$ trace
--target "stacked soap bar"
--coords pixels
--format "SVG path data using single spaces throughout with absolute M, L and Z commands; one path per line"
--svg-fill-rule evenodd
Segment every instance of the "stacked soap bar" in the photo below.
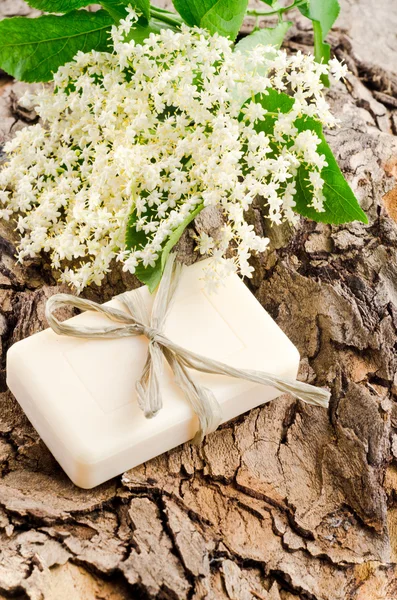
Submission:
M 197 429 L 197 419 L 180 389 L 175 385 L 170 369 L 165 365 L 162 392 L 164 406 L 155 418 L 146 419 L 137 404 L 135 382 L 139 379 L 146 359 L 148 342 L 144 336 L 115 339 L 84 340 L 56 335 L 52 330 L 47 329 L 13 345 L 7 355 L 7 383 L 40 436 L 73 482 L 82 488 L 91 488 L 119 474 L 191 439 Z M 258 302 L 237 275 L 231 275 L 216 294 L 206 294 L 202 277 L 204 261 L 189 267 L 184 267 L 164 331 L 170 339 L 190 350 L 239 368 L 259 370 L 292 379 L 296 378 L 299 361 L 298 351 Z M 195 381 L 213 390 L 222 408 L 224 422 L 278 396 L 280 392 L 273 388 L 223 376 L 205 374 L 191 371 Z M 91 326 L 108 324 L 107 317 L 88 312 L 69 320 Z M 128 293 L 141 295 L 150 306 L 154 300 L 146 287 Z M 109 304 L 122 308 L 116 297 Z

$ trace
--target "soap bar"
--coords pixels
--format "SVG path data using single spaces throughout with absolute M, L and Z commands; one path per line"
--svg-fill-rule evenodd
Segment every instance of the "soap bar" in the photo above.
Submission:
M 163 408 L 153 419 L 146 419 L 137 403 L 135 384 L 140 377 L 147 356 L 148 340 L 143 336 L 94 340 L 60 336 L 48 329 L 12 345 L 7 356 L 7 383 L 33 425 L 54 456 L 73 482 L 83 488 L 91 488 L 191 439 L 198 428 L 198 421 L 187 400 L 174 382 L 171 370 L 165 364 L 162 386 Z M 230 275 L 217 293 L 208 294 L 204 288 L 203 271 L 205 260 L 188 267 L 184 267 L 164 329 L 165 335 L 185 348 L 235 367 L 265 371 L 279 376 L 296 379 L 300 353 L 262 307 L 237 275 Z M 224 422 L 278 396 L 280 392 L 274 388 L 226 376 L 200 373 L 192 369 L 191 374 L 196 382 L 212 390 L 221 406 Z M 70 322 L 94 326 L 110 324 L 107 317 L 93 312 L 86 312 L 73 318 Z M 150 306 L 154 298 L 144 286 L 128 293 L 141 295 Z M 109 304 L 118 308 L 123 308 L 116 296 Z

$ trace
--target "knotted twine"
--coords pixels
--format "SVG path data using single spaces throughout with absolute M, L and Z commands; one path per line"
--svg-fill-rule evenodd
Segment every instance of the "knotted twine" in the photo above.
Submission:
M 216 430 L 222 420 L 221 408 L 212 391 L 195 383 L 188 369 L 212 374 L 228 376 L 274 387 L 282 393 L 289 393 L 309 404 L 327 407 L 330 395 L 328 391 L 296 380 L 292 380 L 260 371 L 236 368 L 193 352 L 175 343 L 163 334 L 162 330 L 179 280 L 182 264 L 175 262 L 175 255 L 171 254 L 166 264 L 164 272 L 156 294 L 150 316 L 147 307 L 140 294 L 123 293 L 116 298 L 121 302 L 125 311 L 67 294 L 57 294 L 49 298 L 46 305 L 46 317 L 50 326 L 56 334 L 91 339 L 109 339 L 145 335 L 149 341 L 147 357 L 140 380 L 136 382 L 138 403 L 147 418 L 153 418 L 162 407 L 161 385 L 164 359 L 166 359 L 173 373 L 176 384 L 180 387 L 199 419 L 199 428 L 193 440 L 199 444 L 207 434 Z M 61 322 L 54 316 L 54 311 L 65 306 L 71 306 L 84 311 L 94 311 L 106 315 L 110 320 L 122 325 L 88 327 L 84 325 Z

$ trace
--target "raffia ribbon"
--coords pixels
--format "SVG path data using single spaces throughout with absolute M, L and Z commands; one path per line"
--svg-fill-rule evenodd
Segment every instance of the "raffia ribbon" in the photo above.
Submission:
M 239 369 L 195 353 L 180 346 L 165 336 L 162 331 L 181 272 L 181 265 L 175 261 L 175 255 L 170 255 L 155 297 L 151 315 L 140 294 L 123 293 L 116 297 L 124 306 L 126 312 L 67 294 L 57 294 L 49 298 L 46 305 L 46 319 L 55 333 L 79 338 L 98 339 L 108 339 L 144 335 L 149 339 L 148 354 L 141 378 L 136 384 L 139 405 L 148 419 L 154 417 L 162 407 L 161 386 L 164 356 L 173 372 L 175 381 L 190 403 L 199 420 L 199 428 L 193 441 L 199 444 L 207 434 L 217 429 L 222 420 L 221 408 L 212 391 L 195 383 L 188 369 L 219 375 L 224 375 L 274 387 L 282 393 L 290 393 L 309 404 L 327 407 L 330 395 L 328 391 L 305 383 L 280 377 L 261 371 Z M 64 306 L 71 306 L 84 311 L 95 311 L 105 315 L 111 320 L 121 325 L 117 325 L 90 327 L 60 321 L 54 316 L 54 311 Z

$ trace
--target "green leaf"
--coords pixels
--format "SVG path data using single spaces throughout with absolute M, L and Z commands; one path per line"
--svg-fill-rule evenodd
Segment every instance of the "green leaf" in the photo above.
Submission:
M 218 33 L 234 40 L 239 31 L 244 18 L 248 3 L 248 0 L 173 0 L 174 6 L 189 26 L 197 26 L 208 29 L 211 34 Z
M 181 237 L 186 228 L 201 211 L 204 205 L 199 205 L 171 234 L 163 248 L 161 254 L 154 267 L 144 267 L 140 265 L 136 269 L 135 274 L 141 282 L 147 285 L 151 293 L 155 290 L 159 283 L 168 257 L 171 251 Z M 139 248 L 144 246 L 147 240 L 146 235 L 141 231 L 137 232 L 135 228 L 136 216 L 132 212 L 127 226 L 126 241 L 126 249 Z
M 104 2 L 99 2 L 115 19 L 116 21 L 123 17 L 126 13 L 126 7 L 130 5 L 143 15 L 147 21 L 150 17 L 150 0 L 104 0 Z M 83 7 L 93 4 L 93 0 L 28 0 L 29 5 L 45 12 L 54 13 L 60 13 L 64 14 Z
M 179 29 L 184 22 L 181 16 L 177 13 L 173 11 L 169 11 L 153 5 L 150 5 L 150 11 L 152 16 L 162 22 L 163 24 L 166 23 L 175 27 Z
M 127 13 L 127 6 L 130 5 L 139 13 L 142 15 L 139 19 L 139 21 L 144 20 L 146 25 L 150 18 L 150 5 L 149 0 L 132 0 L 131 2 L 122 0 L 99 0 L 102 6 L 114 19 L 118 23 L 121 19 L 126 17 Z
M 316 133 L 321 141 L 317 149 L 319 153 L 324 155 L 328 164 L 321 170 L 321 176 L 325 181 L 323 192 L 325 199 L 324 205 L 325 211 L 319 212 L 310 206 L 312 199 L 312 193 L 308 183 L 308 169 L 303 165 L 299 167 L 296 182 L 297 191 L 294 197 L 296 204 L 294 211 L 317 222 L 340 224 L 356 220 L 367 223 L 367 218 L 349 185 L 345 179 L 329 146 L 326 141 L 320 123 L 311 117 L 300 117 L 295 122 L 298 131 L 310 130 Z M 291 110 L 295 100 L 286 94 L 269 88 L 269 94 L 258 94 L 254 100 L 262 103 L 263 107 L 269 112 L 261 122 L 257 123 L 256 129 L 272 136 L 274 128 L 274 123 L 278 113 L 287 113 Z M 276 155 L 279 151 L 277 144 L 271 144 Z
M 27 3 L 32 7 L 40 10 L 44 12 L 55 13 L 60 13 L 64 14 L 72 11 L 92 4 L 92 0 L 27 0 Z
M 119 21 L 127 16 L 127 7 L 125 3 L 117 0 L 101 0 L 101 5 L 109 14 L 113 19 L 116 24 L 120 22 Z M 147 23 L 147 19 L 145 17 L 145 23 Z
M 313 22 L 315 58 L 317 62 L 321 62 L 328 63 L 330 56 L 330 45 L 324 42 L 328 33 L 331 29 L 339 14 L 340 10 L 339 0 L 310 0 L 299 6 L 299 11 Z M 329 79 L 324 75 L 322 79 L 325 85 L 329 86 Z
M 299 9 L 302 14 L 313 21 L 318 21 L 320 24 L 322 32 L 322 40 L 324 40 L 326 36 L 331 29 L 339 14 L 340 11 L 339 0 L 309 0 L 309 2 L 299 6 Z
M 309 206 L 312 196 L 307 180 L 308 176 L 307 169 L 303 166 L 299 167 L 297 181 L 297 192 L 295 196 L 296 206 L 294 210 L 298 213 L 315 221 L 327 223 L 338 224 L 349 222 L 356 220 L 368 224 L 368 218 L 361 208 L 353 192 L 345 179 L 329 146 L 326 141 L 320 124 L 312 118 L 307 117 L 296 120 L 296 127 L 301 131 L 309 129 L 317 134 L 321 141 L 317 149 L 320 154 L 324 154 L 328 165 L 322 169 L 321 175 L 325 182 L 323 192 L 325 197 L 324 212 L 319 212 Z
M 292 108 L 295 100 L 290 96 L 282 92 L 278 92 L 270 87 L 265 94 L 257 94 L 255 101 L 260 102 L 265 109 L 270 113 L 288 113 Z M 273 127 L 274 117 L 266 116 L 263 121 L 258 123 L 259 129 L 270 132 L 269 126 Z M 271 118 L 271 122 L 267 120 Z
M 110 31 L 113 20 L 106 11 L 101 10 L 94 13 L 83 11 L 74 11 L 62 16 L 47 15 L 34 19 L 21 17 L 7 18 L 0 22 L 0 67 L 9 74 L 20 80 L 30 82 L 51 80 L 58 67 L 73 59 L 79 50 L 87 52 L 93 49 L 100 51 L 110 50 L 111 46 L 109 39 Z
M 178 29 L 160 20 L 151 18 L 147 25 L 143 24 L 139 22 L 135 25 L 125 37 L 125 41 L 129 41 L 133 39 L 137 44 L 142 44 L 147 37 L 152 33 L 159 33 L 163 29 L 171 29 L 175 31 Z
M 235 45 L 235 49 L 245 54 L 247 53 L 260 44 L 263 45 L 270 45 L 274 46 L 278 49 L 281 45 L 288 30 L 292 25 L 292 22 L 288 21 L 281 22 L 273 28 L 268 28 L 256 29 L 249 35 L 243 38 Z
M 125 3 L 129 4 L 135 9 L 139 12 L 148 20 L 150 19 L 150 0 L 132 0 L 134 1 L 129 1 Z
M 254 30 L 251 34 L 241 39 L 235 46 L 235 50 L 239 51 L 243 54 L 246 54 L 259 45 L 272 45 L 278 48 L 280 47 L 286 32 L 293 23 L 287 21 L 279 23 L 275 28 L 266 28 Z M 236 85 L 234 89 L 233 94 L 234 98 L 242 104 L 248 99 L 243 94 L 242 96 L 240 86 Z M 266 76 L 268 69 L 266 66 L 255 67 L 257 72 L 264 77 Z

